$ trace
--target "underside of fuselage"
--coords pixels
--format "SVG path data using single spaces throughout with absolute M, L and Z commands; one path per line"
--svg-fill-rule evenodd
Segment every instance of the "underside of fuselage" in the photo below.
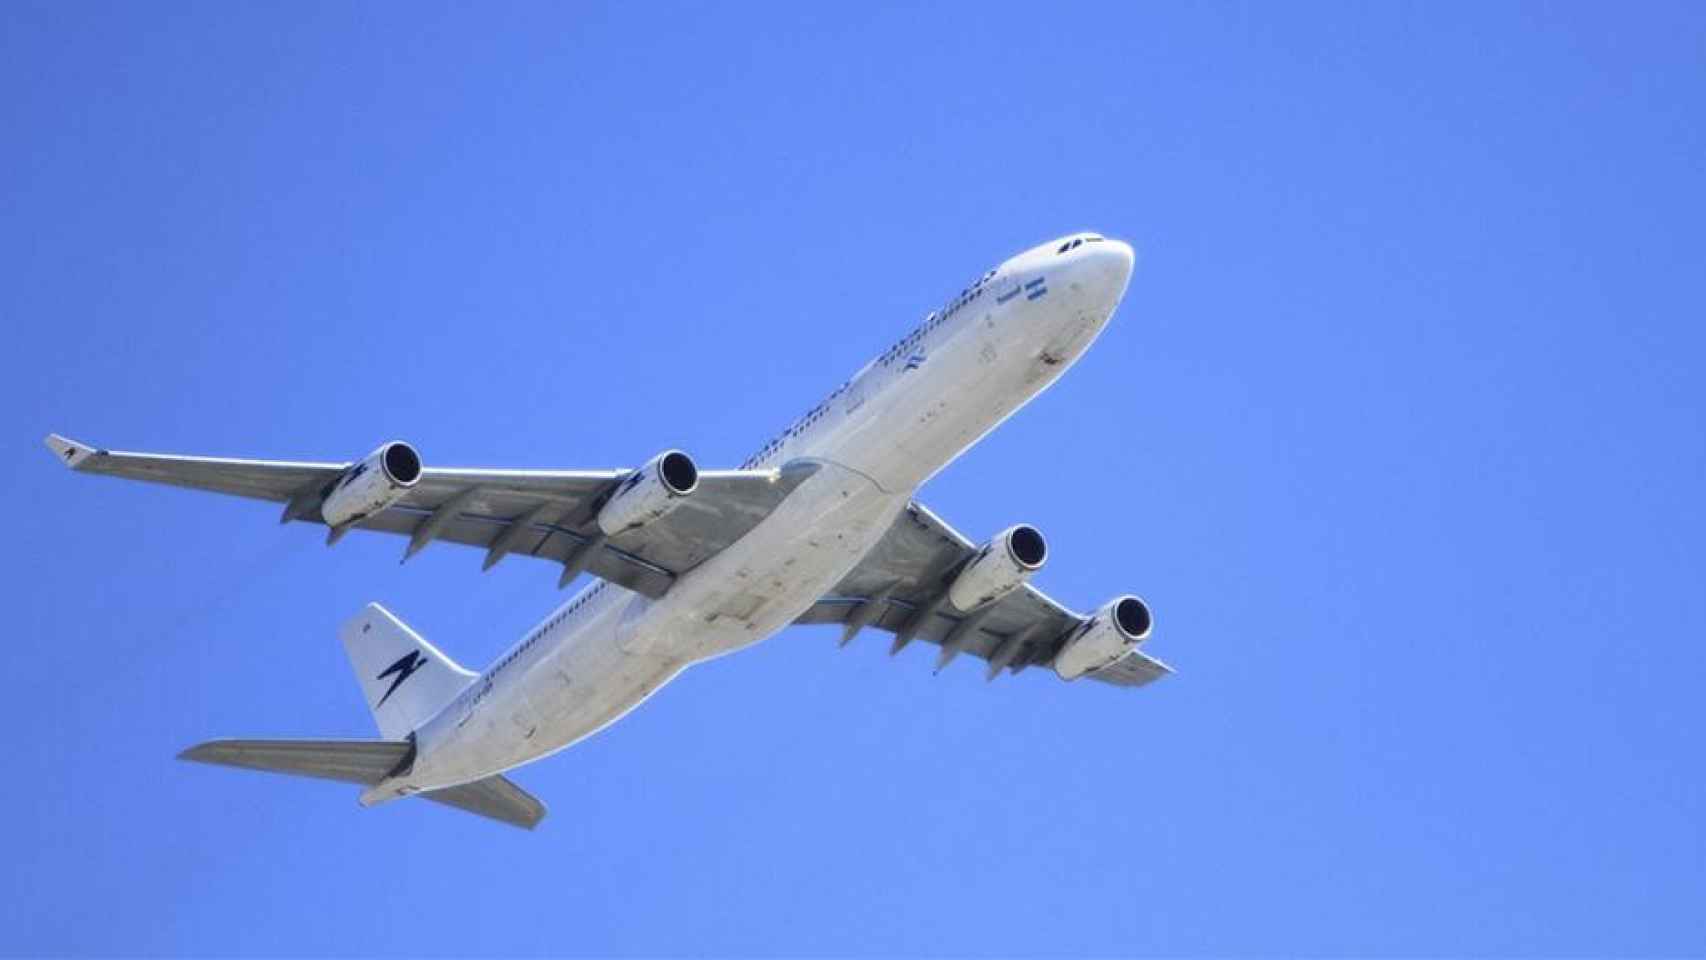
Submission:
M 743 537 L 680 578 L 656 600 L 601 582 L 571 599 L 538 631 L 417 731 L 415 763 L 369 791 L 366 802 L 476 781 L 565 748 L 619 719 L 693 663 L 740 649 L 784 629 L 853 568 L 884 534 L 922 483 L 1057 379 L 1095 339 L 1123 295 L 1133 262 L 1129 246 L 1081 234 L 1032 249 L 1004 263 L 938 311 L 748 461 L 748 466 L 770 466 L 805 461 L 819 468 Z

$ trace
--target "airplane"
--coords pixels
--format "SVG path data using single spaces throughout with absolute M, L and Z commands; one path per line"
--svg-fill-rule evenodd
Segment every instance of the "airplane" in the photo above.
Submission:
M 1135 258 L 1130 245 L 1086 231 L 1037 246 L 1007 260 L 965 288 L 733 470 L 703 470 L 682 450 L 664 450 L 636 469 L 584 471 L 428 467 L 408 442 L 389 441 L 354 463 L 243 460 L 110 451 L 51 434 L 45 444 L 70 469 L 283 503 L 281 522 L 323 523 L 331 545 L 353 529 L 407 536 L 404 562 L 438 540 L 485 548 L 485 570 L 514 553 L 560 563 L 559 590 L 589 572 L 596 581 L 547 616 L 481 673 L 463 668 L 376 602 L 341 627 L 340 637 L 381 737 L 355 740 L 213 740 L 184 750 L 182 759 L 355 783 L 364 808 L 413 795 L 532 830 L 546 807 L 503 774 L 566 748 L 615 722 L 694 663 L 740 650 L 795 624 L 840 624 L 843 648 L 868 627 L 892 634 L 891 656 L 918 639 L 939 645 L 937 671 L 968 652 L 987 661 L 987 678 L 1044 664 L 1066 682 L 1086 678 L 1124 687 L 1141 687 L 1172 671 L 1138 648 L 1152 633 L 1151 609 L 1135 595 L 1116 596 L 1088 615 L 1073 611 L 1030 584 L 1049 554 L 1041 531 L 1019 522 L 976 544 L 913 498 L 920 486 L 1060 377 L 1104 329 L 1127 289 Z

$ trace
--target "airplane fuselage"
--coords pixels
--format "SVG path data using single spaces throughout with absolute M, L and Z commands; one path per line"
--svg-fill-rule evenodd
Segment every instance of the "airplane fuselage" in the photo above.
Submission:
M 788 626 L 853 569 L 883 536 L 919 486 L 1059 377 L 1096 338 L 1123 295 L 1132 265 L 1132 251 L 1123 243 L 1080 235 L 1029 250 L 986 274 L 753 455 L 742 467 L 761 470 L 804 461 L 817 467 L 771 514 L 735 543 L 682 576 L 656 600 L 601 581 L 582 591 L 548 616 L 417 732 L 413 768 L 368 790 L 364 803 L 484 778 L 565 748 L 614 722 L 693 663 L 743 648 Z

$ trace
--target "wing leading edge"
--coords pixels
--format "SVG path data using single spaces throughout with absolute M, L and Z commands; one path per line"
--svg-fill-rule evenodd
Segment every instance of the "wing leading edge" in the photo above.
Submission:
M 485 548 L 487 568 L 511 553 L 563 563 L 565 583 L 582 570 L 650 597 L 661 596 L 675 578 L 733 543 L 764 518 L 817 467 L 805 464 L 764 471 L 702 471 L 695 492 L 661 519 L 605 539 L 595 524 L 597 509 L 632 470 L 581 471 L 424 468 L 418 482 L 394 504 L 354 524 L 352 528 L 409 536 L 403 560 L 437 540 Z M 215 492 L 284 504 L 283 521 L 323 522 L 318 509 L 323 491 L 353 464 L 235 459 L 104 450 L 53 434 L 44 441 L 55 456 L 73 470 Z
M 802 624 L 846 624 L 842 642 L 846 644 L 859 629 L 867 625 L 896 635 L 890 653 L 897 652 L 916 638 L 940 645 L 936 668 L 941 669 L 963 652 L 985 659 L 990 680 L 1005 668 L 1015 673 L 1033 664 L 1049 665 L 1066 642 L 1088 619 L 1028 584 L 967 615 L 940 601 L 947 583 L 979 547 L 924 506 L 913 501 L 897 519 L 883 539 L 851 573 L 795 622 Z M 1167 665 L 1136 649 L 1087 676 L 1118 686 L 1142 686 L 1173 672 Z

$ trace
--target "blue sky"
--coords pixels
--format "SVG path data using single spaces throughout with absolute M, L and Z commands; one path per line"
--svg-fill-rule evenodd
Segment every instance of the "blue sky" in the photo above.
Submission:
M 11 536 L 7 783 L 0 795 L 0 950 L 24 954 L 1706 954 L 1706 706 L 1702 223 L 1706 221 L 1706 15 L 1697 4 L 783 6 L 12 4 L 0 11 L 0 310 L 10 334 L 0 393 Z M 482 576 L 477 552 L 438 546 L 401 568 L 397 540 L 353 535 L 333 550 L 265 505 L 64 474 L 38 444 L 50 429 L 116 448 L 340 460 L 403 436 L 438 464 L 607 468 L 678 444 L 709 465 L 733 465 L 967 281 L 1018 249 L 1084 227 L 1132 240 L 1141 262 L 1115 323 L 1063 382 L 927 486 L 922 499 L 975 537 L 1026 519 L 1051 539 L 1043 587 L 1081 608 L 1136 590 L 1157 610 L 1152 650 L 1179 674 L 1135 695 L 1028 673 L 987 685 L 971 661 L 932 677 L 923 646 L 890 660 L 874 636 L 840 652 L 829 629 L 800 629 L 694 670 L 603 735 L 516 775 L 553 810 L 534 835 L 417 802 L 361 811 L 350 787 L 177 764 L 175 751 L 210 736 L 368 736 L 372 729 L 334 632 L 365 601 L 379 599 L 464 663 L 483 665 L 559 600 L 552 566 L 513 560 Z

